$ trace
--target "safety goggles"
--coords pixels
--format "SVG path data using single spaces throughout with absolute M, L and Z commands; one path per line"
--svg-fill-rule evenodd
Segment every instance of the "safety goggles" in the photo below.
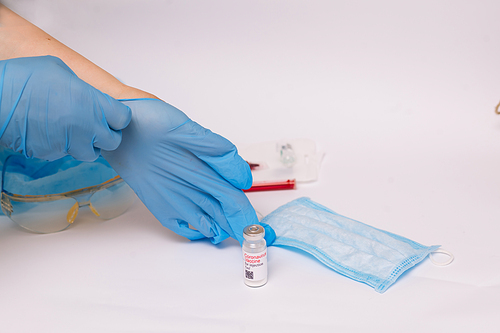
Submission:
M 71 167 L 58 163 L 56 168 L 47 161 L 45 165 L 34 168 L 26 168 L 26 163 L 31 163 L 22 156 L 12 155 L 5 161 L 2 172 L 1 207 L 5 215 L 22 227 L 36 233 L 51 233 L 66 230 L 75 220 L 81 207 L 88 206 L 95 215 L 103 219 L 111 219 L 124 213 L 131 205 L 135 199 L 135 195 L 129 186 L 117 175 L 101 183 L 59 193 L 43 194 L 22 194 L 12 193 L 8 188 L 20 189 L 25 188 L 36 193 L 45 190 L 53 184 L 85 184 L 88 178 L 99 179 L 94 173 L 106 176 L 110 175 L 108 167 L 101 164 L 88 166 L 88 162 L 77 162 L 71 161 Z M 49 181 L 41 182 L 34 186 L 25 179 L 31 180 L 33 175 L 42 174 L 51 168 L 55 170 L 41 177 Z M 54 185 L 57 190 L 65 186 L 58 186 Z M 75 181 L 75 177 L 81 177 L 80 181 Z M 28 178 L 24 173 L 31 174 Z M 63 175 L 61 180 L 59 173 Z

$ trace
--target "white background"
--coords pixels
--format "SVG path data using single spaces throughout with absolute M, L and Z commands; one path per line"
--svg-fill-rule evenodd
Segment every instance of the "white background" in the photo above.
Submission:
M 241 251 L 238 242 L 229 239 L 216 247 L 207 241 L 190 242 L 166 229 L 138 202 L 123 216 L 104 223 L 82 213 L 72 229 L 58 234 L 38 235 L 25 232 L 5 217 L 0 217 L 0 331 L 5 332 L 380 332 L 499 332 L 500 321 L 500 117 L 493 112 L 500 99 L 500 1 L 255 1 L 3 0 L 6 5 L 126 83 L 152 93 L 183 110 L 194 120 L 231 140 L 238 146 L 265 141 L 299 137 L 313 139 L 326 153 L 318 182 L 299 185 L 298 190 L 248 194 L 253 206 L 264 215 L 295 198 L 307 196 L 337 212 L 427 245 L 440 244 L 456 256 L 449 267 L 436 267 L 427 259 L 404 275 L 384 294 L 337 274 L 309 256 L 273 246 L 269 251 L 269 283 L 261 289 L 251 289 L 243 285 Z

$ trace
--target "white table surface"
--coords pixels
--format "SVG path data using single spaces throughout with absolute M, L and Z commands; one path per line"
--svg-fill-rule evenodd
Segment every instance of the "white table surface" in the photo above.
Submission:
M 318 182 L 300 185 L 293 191 L 251 193 L 247 197 L 263 215 L 296 198 L 306 196 L 340 213 L 426 245 L 439 244 L 455 255 L 455 261 L 447 267 L 436 267 L 427 259 L 404 275 L 384 294 L 337 274 L 309 256 L 281 248 L 269 248 L 269 282 L 264 288 L 250 289 L 243 284 L 241 250 L 237 242 L 229 239 L 216 247 L 207 241 L 190 242 L 162 227 L 139 201 L 120 218 L 103 222 L 83 213 L 69 231 L 44 236 L 25 232 L 4 216 L 0 218 L 0 332 L 479 332 L 499 332 L 500 323 L 500 117 L 493 112 L 500 99 L 500 1 L 259 1 L 3 0 L 6 5 L 131 86 L 151 92 L 186 112 L 191 118 L 241 146 L 263 141 L 302 137 L 312 139 L 326 152 Z

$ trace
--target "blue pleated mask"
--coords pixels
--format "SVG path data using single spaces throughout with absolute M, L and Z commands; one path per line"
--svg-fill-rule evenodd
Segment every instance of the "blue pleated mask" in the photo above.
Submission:
M 424 246 L 408 239 L 340 215 L 321 205 L 312 201 L 308 198 L 300 198 L 280 207 L 262 220 L 262 224 L 270 226 L 276 234 L 276 239 L 272 245 L 279 246 L 288 246 L 300 249 L 311 254 L 324 264 L 341 274 L 357 281 L 365 283 L 372 287 L 378 292 L 383 293 L 406 271 L 416 265 L 424 259 L 432 252 L 437 250 L 439 246 Z

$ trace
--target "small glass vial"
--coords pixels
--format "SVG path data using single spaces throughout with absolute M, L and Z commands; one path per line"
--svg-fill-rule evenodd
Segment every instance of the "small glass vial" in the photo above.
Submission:
M 249 225 L 243 230 L 244 241 L 242 247 L 244 263 L 244 281 L 247 286 L 254 287 L 259 287 L 265 285 L 267 282 L 267 246 L 264 238 L 265 234 L 265 231 L 263 227 L 259 225 Z
M 295 164 L 296 160 L 295 154 L 293 149 L 291 145 L 287 143 L 286 144 L 282 144 L 280 148 L 280 159 L 283 164 L 287 167 L 290 168 Z

